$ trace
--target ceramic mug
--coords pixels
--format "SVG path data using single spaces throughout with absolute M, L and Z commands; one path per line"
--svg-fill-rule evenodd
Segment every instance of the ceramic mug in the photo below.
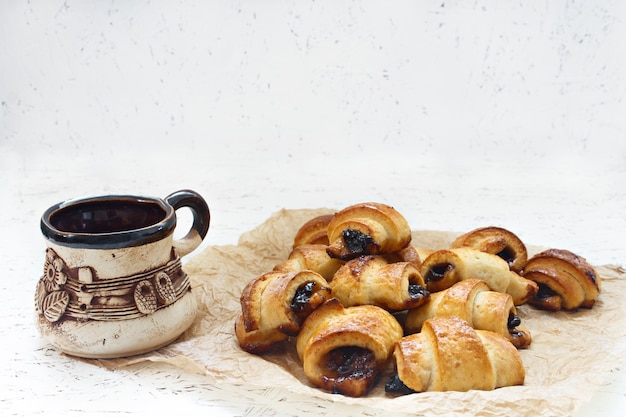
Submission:
M 70 200 L 55 205 L 46 210 L 41 219 L 41 229 L 47 243 L 43 275 L 38 281 L 35 294 L 36 323 L 41 334 L 46 340 L 67 354 L 88 358 L 113 358 L 146 353 L 172 342 L 188 328 L 196 317 L 197 305 L 187 276 L 181 267 L 181 258 L 198 247 L 207 233 L 210 221 L 210 213 L 206 201 L 192 190 L 180 190 L 163 199 L 143 196 L 111 195 Z M 182 207 L 190 208 L 194 221 L 187 234 L 178 240 L 173 238 L 177 222 L 176 211 Z

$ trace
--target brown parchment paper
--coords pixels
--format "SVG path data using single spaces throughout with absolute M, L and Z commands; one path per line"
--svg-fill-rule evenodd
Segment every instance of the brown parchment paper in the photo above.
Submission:
M 296 231 L 304 222 L 320 214 L 335 212 L 330 209 L 304 209 L 299 210 L 281 210 L 255 229 L 242 235 L 237 245 L 207 247 L 190 259 L 184 267 L 192 282 L 192 291 L 196 295 L 199 307 L 198 317 L 189 329 L 175 342 L 152 353 L 130 358 L 90 361 L 106 368 L 115 369 L 145 361 L 162 362 L 180 369 L 198 374 L 221 385 L 231 385 L 243 402 L 247 395 L 265 389 L 280 392 L 279 399 L 297 398 L 302 416 L 309 410 L 323 411 L 328 402 L 360 407 L 362 415 L 391 415 L 397 413 L 437 415 L 526 416 L 571 416 L 578 407 L 590 400 L 594 392 L 605 382 L 608 375 L 626 364 L 626 323 L 620 298 L 626 291 L 626 270 L 620 266 L 596 266 L 602 281 L 602 293 L 593 309 L 554 313 L 538 310 L 526 305 L 518 307 L 520 317 L 530 330 L 533 338 L 530 349 L 520 350 L 526 371 L 524 386 L 509 387 L 488 391 L 421 393 L 398 397 L 386 396 L 384 386 L 392 365 L 366 398 L 352 398 L 324 392 L 311 386 L 303 373 L 292 343 L 286 343 L 271 353 L 261 356 L 251 355 L 239 349 L 234 333 L 234 322 L 240 311 L 239 297 L 244 286 L 252 279 L 288 257 Z M 459 233 L 432 231 L 413 231 L 413 242 L 416 246 L 435 249 L 447 247 Z M 530 255 L 543 248 L 528 245 Z

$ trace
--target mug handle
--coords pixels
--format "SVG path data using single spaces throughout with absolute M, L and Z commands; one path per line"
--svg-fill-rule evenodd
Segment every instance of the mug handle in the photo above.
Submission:
M 210 213 L 209 208 L 205 200 L 197 193 L 191 190 L 180 190 L 169 195 L 165 198 L 166 202 L 172 206 L 176 210 L 183 207 L 190 207 L 193 217 L 193 223 L 190 230 L 184 237 L 173 242 L 173 246 L 176 253 L 179 257 L 183 257 L 197 248 L 201 243 L 208 231 L 210 223 Z

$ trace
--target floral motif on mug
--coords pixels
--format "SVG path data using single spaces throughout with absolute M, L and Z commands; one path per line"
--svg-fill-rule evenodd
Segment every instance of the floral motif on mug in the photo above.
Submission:
M 49 248 L 46 251 L 46 259 L 45 257 L 43 280 L 45 285 L 46 291 L 50 292 L 62 289 L 62 286 L 67 282 L 66 265 L 63 259 L 59 257 L 53 249 Z
M 53 324 L 63 319 L 82 320 L 123 320 L 153 313 L 159 309 L 170 305 L 186 294 L 190 288 L 188 276 L 182 271 L 181 260 L 177 257 L 150 271 L 145 271 L 137 274 L 100 280 L 94 268 L 90 266 L 70 267 L 53 249 L 47 248 L 43 274 L 38 281 L 35 293 L 35 310 L 44 318 Z
M 48 248 L 46 251 L 46 256 L 44 264 L 44 272 L 37 285 L 35 295 L 35 302 L 37 311 L 43 314 L 46 319 L 51 322 L 56 322 L 64 315 L 69 304 L 70 298 L 69 293 L 62 289 L 67 281 L 66 265 L 63 259 L 58 256 L 54 250 Z

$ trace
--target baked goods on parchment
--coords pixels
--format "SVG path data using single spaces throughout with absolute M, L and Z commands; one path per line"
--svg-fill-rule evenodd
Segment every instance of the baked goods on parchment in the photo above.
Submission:
M 495 291 L 511 294 L 515 305 L 522 305 L 535 296 L 538 288 L 535 282 L 522 277 L 510 269 L 506 261 L 498 256 L 469 247 L 460 247 L 435 251 L 422 262 L 420 270 L 426 282 L 428 290 L 432 292 L 440 291 L 449 288 L 455 283 L 465 279 L 476 278 L 486 281 L 490 288 Z
M 340 260 L 329 256 L 326 250 L 327 246 L 322 244 L 303 244 L 293 248 L 287 260 L 275 266 L 273 271 L 281 271 L 286 272 L 304 270 L 311 270 L 320 274 L 329 282 L 343 263 Z
M 413 263 L 418 269 L 424 259 L 434 251 L 427 248 L 416 247 L 409 243 L 406 247 L 396 252 L 381 255 L 390 263 L 395 262 L 409 262 Z
M 531 340 L 530 331 L 521 322 L 516 306 L 527 303 L 539 308 L 571 310 L 580 307 L 591 308 L 599 295 L 600 281 L 594 269 L 582 258 L 563 250 L 545 251 L 529 259 L 525 245 L 514 233 L 502 228 L 486 226 L 461 235 L 446 249 L 420 248 L 411 245 L 412 233 L 406 219 L 390 205 L 369 202 L 353 205 L 335 213 L 310 219 L 297 232 L 288 258 L 274 266 L 273 270 L 251 280 L 243 290 L 240 299 L 242 311 L 235 323 L 235 334 L 241 348 L 253 354 L 263 354 L 279 343 L 294 343 L 308 381 L 321 389 L 356 397 L 366 395 L 375 383 L 381 371 L 393 362 L 398 374 L 385 388 L 390 392 L 490 389 L 523 383 L 525 371 L 517 349 L 529 347 Z
M 435 317 L 426 321 L 421 332 L 403 338 L 395 343 L 393 355 L 397 373 L 391 377 L 385 387 L 387 392 L 402 393 L 433 391 L 449 391 L 490 390 L 501 387 L 524 384 L 525 370 L 519 352 L 508 340 L 501 335 L 490 331 L 475 330 L 465 321 L 457 317 Z
M 241 348 L 251 353 L 262 353 L 272 348 L 274 344 L 298 334 L 301 325 L 305 318 L 320 305 L 330 297 L 330 289 L 322 276 L 312 271 L 305 270 L 288 272 L 269 272 L 258 277 L 249 282 L 243 290 L 241 296 L 242 312 L 235 323 L 235 331 Z
M 583 258 L 569 251 L 560 249 L 549 249 L 533 256 L 524 267 L 523 276 L 537 283 L 539 287 L 537 294 L 528 302 L 534 306 L 552 311 L 565 310 L 573 310 L 580 307 L 592 308 L 600 292 L 600 279 L 594 268 Z
M 403 336 L 402 328 L 393 315 L 379 307 L 368 305 L 345 307 L 336 299 L 330 299 L 308 317 L 297 337 L 296 346 L 298 355 L 303 364 L 304 373 L 313 384 L 328 391 L 355 397 L 363 396 L 370 390 L 378 378 L 380 372 L 386 365 L 395 342 Z
M 434 317 L 458 317 L 464 320 L 475 329 L 492 331 L 506 337 L 516 348 L 527 348 L 531 342 L 531 334 L 527 327 L 523 325 L 515 307 L 512 298 L 509 294 L 491 291 L 485 281 L 477 279 L 468 279 L 459 282 L 445 290 L 431 294 L 430 298 L 423 306 L 409 310 L 405 320 L 405 331 L 409 334 L 420 332 L 425 321 Z
M 490 226 L 475 229 L 459 236 L 451 243 L 450 248 L 467 247 L 471 247 L 499 256 L 508 263 L 510 269 L 518 273 L 522 270 L 527 261 L 528 255 L 526 246 L 523 242 L 517 235 L 506 229 L 500 227 Z
M 328 245 L 328 236 L 327 232 L 328 224 L 334 215 L 331 214 L 327 214 L 323 215 L 317 216 L 308 221 L 300 227 L 294 239 L 293 246 L 294 248 L 302 245 L 311 244 L 321 244 Z
M 329 283 L 333 297 L 338 298 L 344 306 L 363 305 L 375 305 L 391 311 L 397 311 L 415 308 L 425 303 L 429 297 L 424 281 L 417 267 L 412 262 L 397 262 L 389 263 L 381 256 L 368 255 L 355 258 L 348 261 L 339 268 Z
M 329 243 L 328 252 L 331 257 L 347 260 L 363 255 L 373 255 L 397 252 L 405 248 L 412 239 L 411 230 L 405 218 L 393 207 L 379 203 L 363 203 L 350 206 L 336 213 L 329 222 L 327 231 Z

